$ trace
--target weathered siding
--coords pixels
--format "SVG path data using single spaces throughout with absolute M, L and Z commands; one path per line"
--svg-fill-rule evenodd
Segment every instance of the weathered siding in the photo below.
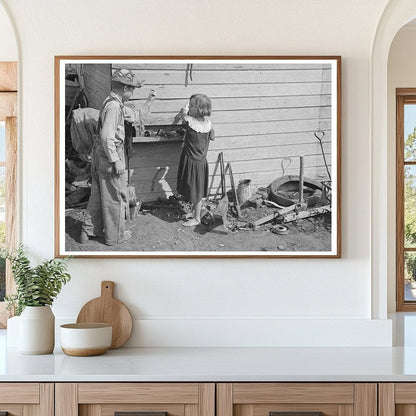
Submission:
M 77 69 L 81 86 L 84 88 L 88 101 L 88 106 L 100 110 L 104 100 L 109 94 L 111 87 L 111 64 L 80 64 Z
M 319 129 L 326 133 L 323 141 L 327 162 L 331 164 L 331 65 L 315 64 L 254 64 L 250 65 L 232 64 L 193 64 L 191 73 L 189 64 L 130 64 L 122 65 L 134 71 L 138 79 L 145 80 L 145 87 L 136 90 L 134 99 L 143 100 L 151 87 L 156 90 L 158 99 L 154 102 L 150 124 L 171 124 L 176 113 L 185 105 L 192 94 L 203 93 L 211 97 L 213 108 L 212 120 L 217 138 L 210 145 L 208 159 L 214 194 L 219 182 L 219 171 L 214 169 L 218 153 L 223 151 L 225 162 L 231 162 L 236 182 L 241 179 L 251 179 L 254 187 L 269 185 L 272 181 L 283 174 L 299 174 L 299 156 L 304 156 L 305 175 L 314 178 L 327 178 L 326 170 L 318 141 L 313 133 Z M 162 174 L 172 190 L 176 190 L 176 179 L 177 165 L 181 149 L 181 143 L 139 143 L 135 144 L 136 155 L 131 162 L 132 174 L 131 178 L 140 197 L 145 200 L 153 200 L 164 194 L 160 180 Z

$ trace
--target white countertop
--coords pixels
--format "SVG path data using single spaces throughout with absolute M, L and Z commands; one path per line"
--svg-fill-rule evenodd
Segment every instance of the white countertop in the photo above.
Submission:
M 121 348 L 96 357 L 69 357 L 56 348 L 54 355 L 23 355 L 10 348 L 0 357 L 0 381 L 79 382 L 99 381 L 152 382 L 189 382 L 286 381 L 416 381 L 416 348 L 397 348 Z
M 71 382 L 237 382 L 300 382 L 329 381 L 374 382 L 416 381 L 416 335 L 416 314 L 396 314 L 393 318 L 396 347 L 388 348 L 120 348 L 95 357 L 72 357 L 65 355 L 57 344 L 53 355 L 22 355 L 15 348 L 6 345 L 6 330 L 0 330 L 0 381 Z

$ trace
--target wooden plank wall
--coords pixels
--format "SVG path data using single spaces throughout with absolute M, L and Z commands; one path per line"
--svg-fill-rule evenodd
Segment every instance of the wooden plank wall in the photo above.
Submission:
M 171 124 L 175 115 L 188 101 L 191 94 L 202 93 L 211 97 L 213 108 L 212 120 L 217 138 L 211 143 L 208 156 L 212 187 L 211 193 L 215 193 L 219 183 L 219 170 L 214 172 L 215 163 L 219 152 L 223 151 L 225 162 L 231 162 L 236 183 L 242 179 L 252 179 L 253 191 L 259 186 L 267 186 L 275 179 L 285 174 L 299 174 L 299 155 L 304 156 L 305 176 L 313 178 L 328 179 L 319 144 L 313 133 L 319 129 L 326 133 L 323 141 L 327 162 L 331 164 L 331 65 L 317 63 L 299 64 L 257 64 L 243 65 L 239 64 L 203 63 L 193 64 L 192 71 L 189 64 L 148 64 L 116 65 L 132 70 L 140 80 L 145 80 L 145 87 L 136 90 L 134 99 L 141 101 L 146 97 L 150 88 L 155 88 L 158 98 L 153 105 L 151 118 L 149 124 Z M 177 166 L 182 143 L 136 143 L 135 148 L 136 154 L 131 162 L 132 174 L 131 179 L 140 198 L 146 201 L 154 200 L 159 196 L 166 196 L 166 188 L 175 191 Z M 227 189 L 230 182 L 227 177 Z
M 88 106 L 100 110 L 104 100 L 109 94 L 111 87 L 111 64 L 72 64 L 71 66 L 76 68 L 78 75 L 78 79 L 81 86 L 83 88 L 88 99 Z

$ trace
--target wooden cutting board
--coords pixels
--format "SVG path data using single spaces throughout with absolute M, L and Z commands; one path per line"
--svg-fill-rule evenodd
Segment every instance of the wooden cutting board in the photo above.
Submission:
M 112 325 L 112 340 L 111 349 L 117 348 L 123 345 L 130 337 L 132 330 L 132 317 L 127 307 L 120 301 L 113 297 L 113 293 L 115 284 L 111 281 L 103 281 L 101 284 L 101 296 L 90 301 L 83 306 L 78 315 L 77 319 L 77 323 L 107 323 Z

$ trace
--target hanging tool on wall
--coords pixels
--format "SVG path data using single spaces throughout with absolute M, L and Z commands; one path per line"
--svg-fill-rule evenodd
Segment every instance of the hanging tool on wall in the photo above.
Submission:
M 320 146 L 322 155 L 329 179 L 331 179 L 331 176 L 329 168 L 326 160 L 325 153 L 323 147 L 322 141 L 325 135 L 325 132 L 321 130 L 314 132 L 315 139 L 316 138 L 319 142 Z
M 189 63 L 188 65 L 187 63 L 185 78 L 185 87 L 187 87 L 189 83 L 189 79 L 191 81 L 193 81 L 193 77 L 192 79 L 193 73 L 193 64 Z
M 282 176 L 285 176 L 286 172 L 286 171 L 289 167 L 291 165 L 292 159 L 291 157 L 283 157 L 281 163 L 282 172 Z M 288 162 L 286 165 L 285 162 Z

